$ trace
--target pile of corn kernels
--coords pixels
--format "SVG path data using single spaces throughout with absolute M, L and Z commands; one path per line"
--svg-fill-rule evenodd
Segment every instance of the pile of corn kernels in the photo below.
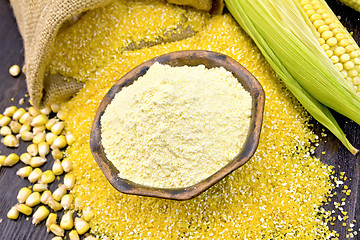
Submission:
M 28 216 L 32 215 L 32 223 L 35 225 L 46 219 L 46 228 L 59 238 L 64 236 L 65 230 L 70 230 L 69 235 L 70 239 L 79 239 L 79 235 L 82 235 L 88 231 L 90 227 L 88 223 L 94 215 L 90 208 L 82 208 L 82 203 L 80 198 L 74 199 L 73 194 L 68 192 L 75 186 L 75 175 L 72 173 L 73 165 L 69 158 L 64 158 L 64 150 L 68 145 L 72 145 L 75 139 L 72 133 L 65 130 L 65 121 L 66 113 L 59 104 L 52 104 L 51 106 L 38 110 L 33 107 L 25 109 L 21 107 L 11 106 L 5 109 L 0 116 L 0 133 L 3 137 L 2 142 L 5 146 L 15 148 L 19 146 L 21 141 L 30 143 L 27 147 L 27 151 L 19 156 L 14 153 L 7 155 L 0 155 L 0 166 L 7 167 L 12 167 L 20 161 L 24 163 L 25 167 L 20 168 L 16 174 L 29 182 L 30 186 L 21 188 L 17 195 L 17 202 L 8 212 L 7 217 L 16 220 L 20 213 Z M 55 178 L 63 175 L 63 180 L 53 192 L 49 191 L 49 186 L 54 183 Z M 51 154 L 53 161 L 52 169 L 42 171 L 41 167 L 48 161 L 47 157 Z M 63 216 L 57 222 L 58 213 Z M 75 212 L 79 213 L 79 217 L 74 217 Z

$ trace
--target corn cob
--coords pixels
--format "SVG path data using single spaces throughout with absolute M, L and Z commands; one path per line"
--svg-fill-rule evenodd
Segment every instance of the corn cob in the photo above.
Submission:
M 360 12 L 360 1 L 358 0 L 340 0 L 342 3 Z
M 340 22 L 336 16 L 322 0 L 301 0 L 300 4 L 315 28 L 319 43 L 324 50 L 326 54 L 348 82 L 352 84 L 358 94 L 360 94 L 360 78 L 359 74 L 360 70 L 360 48 L 349 33 Z
M 354 40 L 337 39 L 329 28 L 341 30 L 335 36 L 351 37 L 349 34 L 344 34 L 345 29 L 338 22 L 327 29 L 324 25 L 338 19 L 332 18 L 327 18 L 322 22 L 316 21 L 326 17 L 335 16 L 323 0 L 316 0 L 312 1 L 300 0 L 301 4 L 296 0 L 258 0 L 252 1 L 226 0 L 227 7 L 238 22 L 254 41 L 270 64 L 290 90 L 312 116 L 327 128 L 354 154 L 358 152 L 349 142 L 327 107 L 331 108 L 360 124 L 360 96 L 356 93 L 357 85 L 350 84 L 350 79 L 346 81 L 344 77 L 352 76 L 351 83 L 356 82 L 358 77 L 353 70 L 359 71 L 355 64 L 359 64 L 357 57 L 358 52 L 354 48 Z M 339 61 L 332 60 L 334 54 L 348 54 L 343 57 L 339 57 Z M 343 69 L 353 72 L 340 72 L 340 66 L 333 63 L 342 63 Z M 315 31 L 321 28 L 323 35 Z M 345 52 L 340 51 L 341 47 L 345 48 Z M 333 55 L 329 54 L 331 49 L 333 49 Z M 347 62 L 352 59 L 352 63 Z

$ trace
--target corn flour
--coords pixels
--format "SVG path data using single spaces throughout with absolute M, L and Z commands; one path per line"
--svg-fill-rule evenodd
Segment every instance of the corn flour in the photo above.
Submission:
M 209 69 L 202 65 L 194 67 L 185 66 L 175 67 L 155 63 L 146 73 L 131 85 L 122 89 L 108 106 L 101 119 L 102 142 L 106 155 L 119 171 L 119 176 L 137 183 L 149 186 L 168 188 L 174 188 L 191 186 L 215 173 L 229 162 L 239 153 L 246 138 L 250 122 L 252 101 L 250 93 L 246 91 L 233 75 L 222 67 Z

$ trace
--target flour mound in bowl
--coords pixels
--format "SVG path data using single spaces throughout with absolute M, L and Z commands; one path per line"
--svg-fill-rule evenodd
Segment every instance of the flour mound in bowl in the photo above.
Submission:
M 175 67 L 156 63 L 149 68 L 146 74 L 139 78 L 131 85 L 122 89 L 107 107 L 101 119 L 101 129 L 102 143 L 107 157 L 119 171 L 119 176 L 139 184 L 162 188 L 179 188 L 191 186 L 212 175 L 236 157 L 241 150 L 247 136 L 251 115 L 252 99 L 250 95 L 230 72 L 221 67 L 208 69 L 201 65 L 194 67 L 187 66 Z

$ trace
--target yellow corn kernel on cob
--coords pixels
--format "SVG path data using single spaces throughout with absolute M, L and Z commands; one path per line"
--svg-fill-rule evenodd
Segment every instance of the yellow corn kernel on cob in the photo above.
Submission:
M 358 45 L 336 16 L 322 0 L 300 0 L 300 4 L 302 7 L 316 30 L 319 43 L 324 50 L 326 54 L 348 82 L 353 85 L 357 93 L 360 94 L 360 78 L 359 74 L 360 70 L 360 50 Z
M 288 88 L 311 115 L 333 133 L 351 153 L 355 154 L 359 151 L 352 146 L 332 115 L 328 108 L 332 109 L 360 124 L 360 113 L 359 74 L 359 48 L 351 36 L 341 24 L 324 0 L 225 0 L 227 7 L 236 20 L 254 41 L 266 59 Z

